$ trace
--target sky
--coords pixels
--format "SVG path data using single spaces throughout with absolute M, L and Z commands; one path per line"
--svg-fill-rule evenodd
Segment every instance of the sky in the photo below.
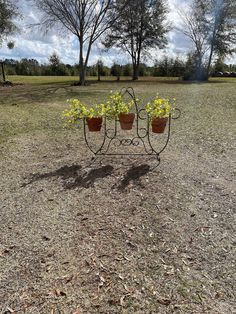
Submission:
M 73 35 L 67 34 L 60 34 L 53 29 L 49 30 L 47 34 L 42 33 L 36 28 L 29 27 L 29 25 L 37 23 L 40 21 L 40 12 L 38 11 L 31 5 L 29 0 L 18 0 L 18 6 L 21 12 L 22 18 L 15 21 L 20 31 L 20 32 L 9 39 L 15 42 L 15 46 L 13 50 L 8 49 L 5 42 L 0 50 L 0 59 L 11 58 L 15 59 L 28 58 L 32 58 L 36 59 L 41 63 L 47 63 L 50 55 L 55 52 L 59 56 L 61 61 L 66 64 L 73 64 L 78 63 L 79 55 L 79 48 L 78 41 Z M 168 55 L 170 57 L 184 57 L 191 49 L 191 43 L 185 36 L 174 28 L 180 24 L 180 18 L 176 9 L 180 11 L 184 10 L 189 0 L 168 0 L 169 10 L 168 19 L 173 29 L 168 34 L 168 45 L 164 50 L 154 49 L 150 50 L 151 59 L 145 60 L 147 64 L 152 65 L 156 59 L 160 60 L 164 55 Z M 131 62 L 128 55 L 115 48 L 105 52 L 100 42 L 98 41 L 93 46 L 89 61 L 89 65 L 95 64 L 100 58 L 106 65 L 111 66 L 113 62 L 124 64 Z M 228 63 L 236 63 L 236 56 L 225 61 Z

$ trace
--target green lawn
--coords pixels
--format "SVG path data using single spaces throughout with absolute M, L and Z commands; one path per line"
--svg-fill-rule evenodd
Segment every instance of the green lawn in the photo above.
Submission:
M 9 76 L 6 78 L 14 83 L 36 85 L 61 84 L 70 84 L 74 82 L 76 82 L 80 79 L 78 77 L 66 76 L 25 76 L 16 75 L 12 76 Z M 140 77 L 138 82 L 163 82 L 168 81 L 179 82 L 179 79 L 175 77 Z M 215 82 L 236 82 L 236 78 L 227 78 L 221 77 L 223 78 L 210 78 L 210 82 L 214 81 Z M 104 82 L 117 82 L 116 77 L 110 76 L 102 77 L 101 76 L 101 81 Z M 95 82 L 97 81 L 97 77 L 92 76 L 86 78 L 88 82 Z M 131 77 L 122 77 L 120 78 L 122 82 L 126 82 L 131 81 Z
M 139 97 L 144 100 L 148 99 L 158 93 L 166 97 L 173 97 L 177 98 L 177 104 L 182 108 L 184 105 L 184 110 L 190 110 L 191 106 L 196 106 L 200 99 L 204 99 L 202 105 L 202 109 L 208 113 L 212 108 L 212 100 L 221 103 L 227 101 L 233 97 L 236 84 L 236 80 L 232 79 L 216 79 L 212 82 L 199 84 L 189 84 L 183 83 L 175 78 L 142 78 L 137 82 L 128 81 L 125 77 L 122 81 L 117 82 L 112 78 L 106 78 L 107 81 L 98 82 L 93 78 L 89 78 L 90 85 L 83 87 L 74 87 L 70 84 L 76 79 L 72 77 L 39 77 L 13 76 L 9 78 L 14 82 L 19 82 L 23 84 L 7 88 L 1 88 L 0 107 L 0 114 L 1 130 L 0 139 L 4 140 L 19 133 L 26 133 L 39 130 L 61 130 L 61 124 L 60 113 L 66 106 L 67 99 L 72 98 L 79 98 L 89 104 L 100 101 L 104 101 L 109 90 L 118 90 L 125 86 L 130 86 L 134 88 Z M 219 111 L 224 111 L 224 106 L 217 106 Z
M 15 83 L 19 83 L 35 85 L 41 84 L 39 85 L 49 84 L 72 83 L 78 81 L 79 79 L 78 77 L 66 76 L 24 76 L 17 75 L 13 76 L 8 76 L 7 79 Z M 171 77 L 140 77 L 140 81 L 156 81 L 177 80 L 177 78 Z M 116 77 L 111 76 L 107 76 L 105 77 L 101 77 L 101 81 L 112 81 L 116 82 Z M 88 82 L 92 82 L 97 81 L 97 77 L 91 76 L 93 77 L 88 77 L 86 78 Z M 129 81 L 132 79 L 129 77 L 121 77 L 121 81 Z

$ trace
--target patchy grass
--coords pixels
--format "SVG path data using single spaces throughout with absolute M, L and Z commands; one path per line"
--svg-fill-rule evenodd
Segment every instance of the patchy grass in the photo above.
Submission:
M 16 75 L 14 76 L 8 76 L 8 80 L 12 81 L 14 83 L 27 84 L 34 85 L 63 84 L 69 84 L 78 81 L 78 77 L 68 76 L 24 76 Z M 178 81 L 178 79 L 173 77 L 140 77 L 139 81 L 143 82 L 158 81 Z M 104 76 L 106 77 L 101 77 L 101 81 L 104 82 L 110 81 L 111 82 L 116 82 L 116 77 L 112 76 Z M 88 83 L 97 81 L 97 77 L 95 76 L 91 76 L 93 77 L 87 77 L 87 81 Z M 121 77 L 121 81 L 124 82 L 129 81 L 132 79 L 129 77 Z
M 15 75 L 7 77 L 7 79 L 14 83 L 22 84 L 39 85 L 46 85 L 57 84 L 55 85 L 64 84 L 71 84 L 78 81 L 78 77 L 68 76 L 26 76 Z M 135 83 L 142 83 L 140 84 L 147 83 L 145 84 L 154 82 L 163 83 L 169 82 L 170 83 L 187 84 L 191 84 L 194 82 L 187 82 L 182 81 L 178 78 L 174 77 L 140 77 L 139 81 Z M 213 82 L 220 83 L 218 82 L 232 83 L 236 82 L 236 78 L 229 78 L 224 77 L 220 78 L 210 78 L 209 83 Z M 101 78 L 101 82 L 109 82 L 118 83 L 115 76 L 105 76 Z M 88 84 L 91 83 L 97 82 L 97 76 L 86 77 Z M 132 82 L 130 77 L 120 77 L 121 82 L 124 83 Z M 203 82 L 202 85 L 207 83 Z
M 190 84 L 150 81 L 134 82 L 97 82 L 85 87 L 72 87 L 68 82 L 62 81 L 58 84 L 43 84 L 40 77 L 38 83 L 0 89 L 0 129 L 1 148 L 0 167 L 1 171 L 0 190 L 0 277 L 1 313 L 14 310 L 18 313 L 110 313 L 189 313 L 226 314 L 235 312 L 235 234 L 234 213 L 235 195 L 233 157 L 235 137 L 235 81 L 226 80 L 204 84 Z M 159 92 L 162 96 L 176 97 L 178 106 L 182 112 L 182 118 L 173 122 L 171 143 L 161 156 L 162 164 L 154 171 L 150 171 L 153 161 L 146 158 L 108 159 L 91 161 L 91 155 L 84 143 L 81 130 L 66 130 L 62 128 L 60 113 L 66 106 L 66 99 L 77 97 L 88 103 L 104 99 L 109 90 L 119 89 L 123 86 L 133 86 L 140 100 L 145 101 Z M 154 146 L 161 145 L 161 136 L 151 136 Z M 90 140 L 96 145 L 100 139 L 98 135 L 94 136 Z

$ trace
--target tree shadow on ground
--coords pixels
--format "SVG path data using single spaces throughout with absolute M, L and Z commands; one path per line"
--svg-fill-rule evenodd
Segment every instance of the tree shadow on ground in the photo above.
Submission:
M 111 175 L 114 169 L 111 165 L 105 165 L 107 166 L 102 166 L 99 168 L 93 169 L 88 172 L 88 173 L 77 176 L 77 178 L 75 178 L 74 182 L 68 182 L 64 184 L 64 187 L 67 189 L 72 189 L 80 187 L 81 188 L 88 188 L 94 186 L 94 183 L 99 179 L 101 179 L 107 177 Z
M 83 171 L 82 165 L 73 165 L 71 166 L 64 166 L 56 170 L 46 173 L 41 174 L 39 173 L 32 175 L 30 179 L 27 183 L 22 184 L 22 187 L 24 187 L 38 181 L 45 180 L 43 179 L 60 178 L 63 182 L 63 187 L 69 190 L 77 188 L 86 188 L 93 187 L 96 181 L 107 177 L 111 176 L 114 171 L 114 167 L 110 165 L 105 165 L 86 171 L 86 167 Z M 128 185 L 132 182 L 135 186 L 143 186 L 140 179 L 150 171 L 150 166 L 146 164 L 137 166 L 133 166 L 125 172 L 123 179 L 119 182 L 112 186 L 120 191 L 124 191 Z
M 141 180 L 141 176 L 142 177 L 147 174 L 150 170 L 150 166 L 146 164 L 144 164 L 137 166 L 133 166 L 129 169 L 128 170 L 125 175 L 121 182 L 115 187 L 119 190 L 122 191 L 126 189 L 130 183 L 132 181 L 134 185 L 139 186 L 137 185 L 142 186 Z
M 27 183 L 22 184 L 23 187 L 26 187 L 25 186 L 41 180 L 56 177 L 61 177 L 63 181 L 71 178 L 77 178 L 78 174 L 77 170 L 78 171 L 82 169 L 82 166 L 78 165 L 73 165 L 71 166 L 64 166 L 54 171 L 42 174 L 37 173 L 32 175 L 30 181 Z
M 90 171 L 82 173 L 82 165 L 73 165 L 71 166 L 64 166 L 54 171 L 42 174 L 33 174 L 29 182 L 22 184 L 22 188 L 28 185 L 41 180 L 48 179 L 55 177 L 58 177 L 62 179 L 65 189 L 72 189 L 80 187 L 83 188 L 88 188 L 94 185 L 95 181 L 106 177 L 111 175 L 114 169 L 111 165 L 102 166 L 98 168 L 89 170 Z

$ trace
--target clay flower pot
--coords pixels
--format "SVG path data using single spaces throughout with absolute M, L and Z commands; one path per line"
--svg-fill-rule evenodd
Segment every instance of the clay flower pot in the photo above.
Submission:
M 94 117 L 92 118 L 86 118 L 87 123 L 89 131 L 92 132 L 99 132 L 101 130 L 102 124 L 102 117 Z
M 132 128 L 135 117 L 135 114 L 133 113 L 130 113 L 126 114 L 119 114 L 119 120 L 121 129 L 126 130 L 131 130 Z
M 164 133 L 165 128 L 168 120 L 168 117 L 163 117 L 161 118 L 153 118 L 152 121 L 152 132 L 155 133 Z

